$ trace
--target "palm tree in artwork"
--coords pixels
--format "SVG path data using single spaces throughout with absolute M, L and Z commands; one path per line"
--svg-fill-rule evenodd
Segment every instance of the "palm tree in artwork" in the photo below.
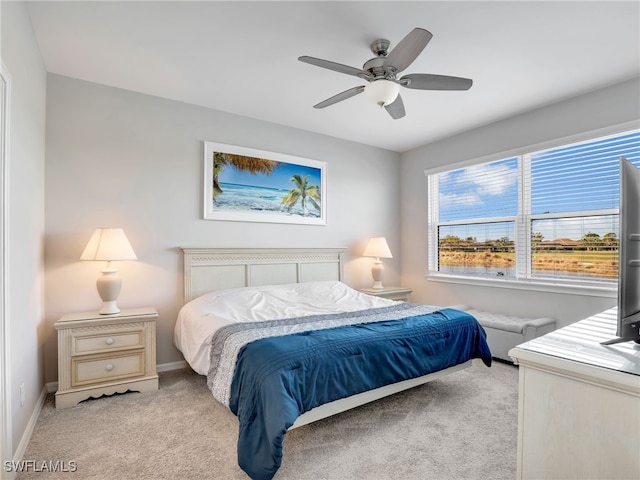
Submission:
M 219 176 L 224 167 L 228 165 L 238 170 L 246 171 L 252 174 L 261 174 L 270 175 L 281 163 L 276 161 L 228 153 L 218 152 L 213 152 L 213 200 L 215 203 L 217 195 L 223 192 L 219 182 Z
M 309 184 L 309 176 L 304 176 L 296 174 L 289 180 L 295 184 L 295 188 L 289 191 L 284 197 L 282 201 L 282 205 L 289 212 L 297 203 L 300 199 L 304 217 L 309 215 L 307 206 L 307 202 L 311 203 L 319 212 L 321 208 L 318 202 L 321 198 L 319 186 L 314 184 Z

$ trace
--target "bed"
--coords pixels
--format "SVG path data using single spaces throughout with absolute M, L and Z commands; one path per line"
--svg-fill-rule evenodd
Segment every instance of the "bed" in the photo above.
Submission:
M 459 310 L 394 301 L 361 293 L 343 284 L 343 248 L 301 249 L 245 249 L 183 248 L 185 303 L 179 312 L 174 335 L 175 343 L 193 369 L 207 378 L 207 383 L 215 399 L 231 410 L 239 419 L 238 464 L 253 480 L 269 480 L 275 475 L 282 461 L 282 442 L 288 430 L 427 382 L 470 366 L 473 358 L 481 358 L 488 367 L 492 364 L 484 330 L 472 316 Z

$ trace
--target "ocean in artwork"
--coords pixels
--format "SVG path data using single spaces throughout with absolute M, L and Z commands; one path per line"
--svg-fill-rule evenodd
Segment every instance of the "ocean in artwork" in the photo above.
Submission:
M 294 216 L 292 215 L 305 216 L 300 201 L 289 211 L 282 208 L 282 200 L 289 190 L 257 186 L 243 185 L 228 183 L 220 183 L 222 193 L 218 195 L 215 202 L 213 202 L 212 211 L 242 211 L 256 213 L 280 214 L 284 216 Z M 320 213 L 314 206 L 309 203 L 307 207 L 308 212 L 306 216 L 320 218 Z

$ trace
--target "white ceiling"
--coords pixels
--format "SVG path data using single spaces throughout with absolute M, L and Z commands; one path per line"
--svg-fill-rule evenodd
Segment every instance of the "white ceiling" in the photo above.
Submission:
M 639 1 L 493 2 L 479 1 L 344 2 L 271 1 L 129 2 L 28 2 L 28 8 L 47 71 L 84 80 L 181 101 L 402 152 L 430 142 L 560 100 L 640 76 L 640 5 Z M 308 55 L 360 68 L 373 55 L 368 45 L 377 38 L 388 38 L 394 47 L 414 26 L 428 29 L 434 37 L 419 57 L 404 73 L 431 73 L 472 78 L 475 85 L 468 91 L 435 91 L 401 90 L 407 116 L 396 121 L 362 94 L 321 110 L 312 108 L 318 102 L 364 82 L 359 79 L 297 61 L 298 56 Z

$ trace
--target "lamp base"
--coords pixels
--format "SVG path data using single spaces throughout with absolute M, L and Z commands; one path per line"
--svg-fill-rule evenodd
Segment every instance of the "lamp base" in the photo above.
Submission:
M 116 304 L 116 303 L 115 299 L 114 301 L 104 301 L 101 309 L 99 312 L 100 315 L 110 315 L 119 313 L 120 311 Z
M 383 289 L 382 280 L 384 273 L 384 267 L 381 260 L 377 258 L 372 267 L 372 275 L 374 280 L 373 289 Z
M 118 274 L 117 270 L 113 269 L 104 269 L 102 272 L 102 276 L 98 278 L 96 283 L 98 292 L 103 302 L 103 307 L 98 313 L 102 315 L 112 315 L 120 312 L 120 311 L 116 304 L 116 301 L 121 289 L 122 283 L 121 277 Z

